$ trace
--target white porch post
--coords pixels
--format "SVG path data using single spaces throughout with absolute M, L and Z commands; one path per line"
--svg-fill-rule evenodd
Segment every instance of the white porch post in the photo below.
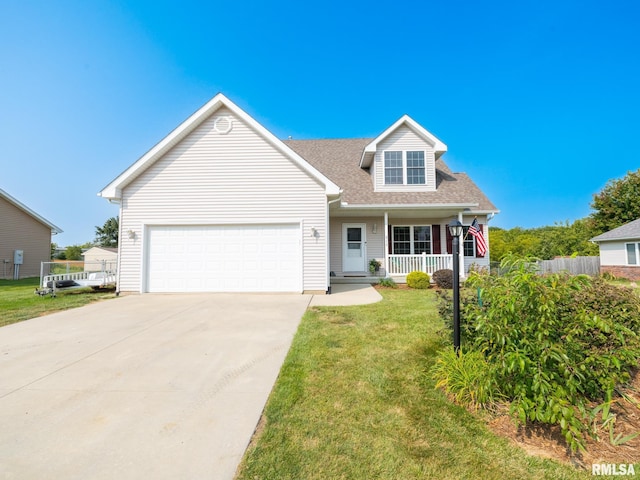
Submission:
M 388 212 L 385 211 L 384 216 L 384 260 L 385 276 L 389 276 L 389 247 L 388 216 Z

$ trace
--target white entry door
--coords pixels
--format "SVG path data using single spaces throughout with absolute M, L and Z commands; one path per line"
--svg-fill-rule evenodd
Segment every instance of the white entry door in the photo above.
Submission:
M 343 224 L 343 266 L 342 270 L 345 272 L 367 272 L 366 257 L 366 224 Z

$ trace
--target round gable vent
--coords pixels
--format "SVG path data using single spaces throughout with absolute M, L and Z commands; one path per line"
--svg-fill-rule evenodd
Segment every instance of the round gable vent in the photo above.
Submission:
M 216 118 L 214 122 L 213 127 L 214 131 L 219 134 L 226 134 L 230 132 L 232 128 L 232 118 L 229 116 L 221 116 Z

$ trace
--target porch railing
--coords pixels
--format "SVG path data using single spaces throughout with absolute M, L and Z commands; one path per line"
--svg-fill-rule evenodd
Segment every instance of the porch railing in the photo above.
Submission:
M 405 275 L 413 271 L 421 271 L 432 275 L 435 271 L 443 269 L 453 269 L 453 255 L 449 254 L 409 254 L 399 255 L 397 254 L 389 255 L 389 275 Z

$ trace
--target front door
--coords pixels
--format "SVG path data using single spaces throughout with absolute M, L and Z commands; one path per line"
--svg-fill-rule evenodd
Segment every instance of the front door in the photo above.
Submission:
M 343 224 L 343 266 L 342 270 L 345 272 L 367 272 L 366 261 L 366 224 Z

